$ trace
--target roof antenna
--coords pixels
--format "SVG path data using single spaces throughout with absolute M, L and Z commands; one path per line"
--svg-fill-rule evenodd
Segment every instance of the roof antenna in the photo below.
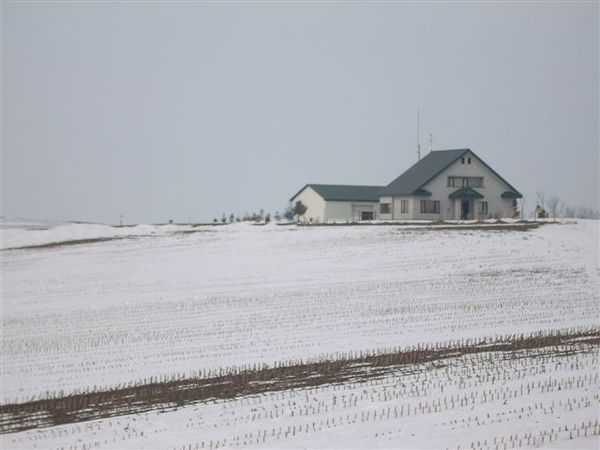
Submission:
M 420 125 L 420 111 L 418 107 L 417 110 L 417 152 L 418 160 L 422 159 L 421 158 L 421 154 L 420 137 L 419 131 Z
M 430 153 L 431 152 L 433 151 L 433 134 L 431 133 L 429 135 Z

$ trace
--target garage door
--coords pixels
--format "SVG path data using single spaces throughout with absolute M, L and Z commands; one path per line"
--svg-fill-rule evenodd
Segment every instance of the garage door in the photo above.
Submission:
M 374 218 L 374 210 L 372 205 L 353 205 L 352 211 L 353 221 L 371 220 L 375 219 Z

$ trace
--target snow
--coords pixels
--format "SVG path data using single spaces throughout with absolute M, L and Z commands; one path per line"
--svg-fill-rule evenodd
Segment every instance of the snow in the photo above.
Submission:
M 297 390 L 291 390 L 191 405 L 165 412 L 157 411 L 10 434 L 1 437 L 2 447 L 21 448 L 157 448 L 198 449 L 245 447 L 252 448 L 408 448 L 412 449 L 525 448 L 597 449 L 600 427 L 598 417 L 600 377 L 598 373 L 598 347 L 585 353 L 561 355 L 538 351 L 520 352 L 519 358 L 500 358 L 495 353 L 466 356 L 439 364 L 431 363 L 411 367 L 411 372 L 401 370 L 384 378 Z
M 4 220 L 1 229 L 2 238 L 0 245 L 0 249 L 10 249 L 29 246 L 35 246 L 93 239 L 135 237 L 170 234 L 174 232 L 194 229 L 189 225 L 154 225 L 116 226 L 99 224 L 77 223 L 59 223 L 38 221 Z
M 463 339 L 598 325 L 598 245 L 598 221 L 582 221 L 568 224 L 550 224 L 534 230 L 513 232 L 475 229 L 437 230 L 401 226 L 313 227 L 238 224 L 218 227 L 196 227 L 176 225 L 119 228 L 87 224 L 67 224 L 45 230 L 11 229 L 10 246 L 114 235 L 140 233 L 130 239 L 48 248 L 2 251 L 2 401 L 16 401 L 42 396 L 49 392 L 66 392 L 131 383 L 150 377 L 190 374 L 217 368 L 279 362 L 361 351 Z
M 598 221 L 583 221 L 548 225 L 525 231 L 482 230 L 477 228 L 436 229 L 422 225 L 314 227 L 238 224 L 215 227 L 183 225 L 141 225 L 133 227 L 17 220 L 2 222 L 2 249 L 86 239 L 119 237 L 124 239 L 92 243 L 1 251 L 2 293 L 1 401 L 27 400 L 51 392 L 104 388 L 172 374 L 193 374 L 211 369 L 287 361 L 428 343 L 583 327 L 597 327 L 599 319 Z M 174 411 L 148 413 L 53 427 L 0 436 L 1 448 L 206 448 L 244 446 L 259 448 L 502 448 L 511 446 L 557 448 L 596 448 L 598 427 L 586 425 L 598 419 L 598 348 L 587 353 L 560 357 L 530 353 L 519 359 L 505 359 L 491 353 L 446 360 L 447 366 L 424 365 L 418 373 L 399 372 L 382 379 L 191 405 Z M 466 403 L 436 410 L 436 406 L 466 397 Z M 409 406 L 417 414 L 392 416 L 394 410 L 406 411 Z M 530 392 L 521 395 L 522 386 L 530 386 Z

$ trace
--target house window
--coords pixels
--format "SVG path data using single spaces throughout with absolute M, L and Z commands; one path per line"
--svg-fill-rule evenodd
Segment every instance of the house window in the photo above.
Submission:
M 468 164 L 471 164 L 471 157 L 468 157 Z
M 487 215 L 488 213 L 488 202 L 486 201 L 483 201 L 479 202 L 479 214 L 482 215 Z
M 400 207 L 401 205 L 401 214 L 407 214 L 408 212 L 408 208 L 409 208 L 408 204 L 408 200 L 401 200 Z
M 468 180 L 468 186 L 471 187 L 483 187 L 483 177 L 469 177 Z
M 423 214 L 439 214 L 440 208 L 440 202 L 435 200 L 421 200 L 420 203 L 420 212 Z
M 483 187 L 483 177 L 448 177 L 448 187 Z
M 465 163 L 465 159 L 463 156 L 461 159 L 461 163 L 464 164 Z
M 391 204 L 389 203 L 381 203 L 380 206 L 380 213 L 383 214 L 390 214 L 391 212 Z

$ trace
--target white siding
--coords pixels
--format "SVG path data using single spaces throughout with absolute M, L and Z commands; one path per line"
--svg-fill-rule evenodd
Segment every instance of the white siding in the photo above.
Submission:
M 352 222 L 360 220 L 359 215 L 360 211 L 372 211 L 375 220 L 379 217 L 378 202 L 362 202 L 340 201 L 327 201 L 325 208 L 325 221 L 348 222 Z
M 325 220 L 328 221 L 344 222 L 352 220 L 352 202 L 338 201 L 327 201 L 325 208 Z
M 358 221 L 362 220 L 362 213 L 371 213 L 374 221 L 378 216 L 378 202 L 357 202 L 352 204 L 352 221 Z
M 307 210 L 303 217 L 304 221 L 308 221 L 321 222 L 324 220 L 326 202 L 315 190 L 308 186 L 307 186 L 290 201 L 292 209 L 297 201 L 301 201 L 307 208 Z
M 488 217 L 512 217 L 511 205 L 513 200 L 500 198 L 502 193 L 511 189 L 491 171 L 481 163 L 475 155 L 469 152 L 465 156 L 465 164 L 459 159 L 430 182 L 422 187 L 433 194 L 429 197 L 415 197 L 414 219 L 451 219 L 460 218 L 460 202 L 449 198 L 450 194 L 461 187 L 448 187 L 448 176 L 465 177 L 483 177 L 483 187 L 473 188 L 485 197 L 480 200 L 471 201 L 471 210 L 475 219 L 480 218 L 478 214 L 478 201 L 488 201 Z M 420 199 L 440 200 L 440 214 L 420 214 Z M 471 157 L 471 164 L 468 164 L 468 157 Z
M 394 209 L 393 204 L 393 198 L 391 197 L 381 197 L 379 203 L 380 204 L 385 203 L 390 204 L 390 213 L 388 214 L 382 214 L 379 209 L 377 209 L 377 213 L 380 219 L 383 220 L 392 220 L 393 218 Z
M 472 188 L 484 196 L 484 199 L 470 200 L 470 213 L 472 218 L 481 219 L 492 217 L 512 217 L 514 213 L 512 206 L 512 199 L 501 199 L 501 193 L 512 189 L 489 169 L 472 152 L 466 152 L 465 157 L 465 164 L 459 159 L 429 182 L 422 187 L 433 194 L 429 197 L 415 197 L 411 196 L 393 197 L 381 197 L 378 202 L 326 201 L 313 189 L 307 186 L 291 200 L 292 205 L 299 200 L 307 206 L 307 211 L 303 218 L 307 221 L 320 222 L 327 221 L 350 222 L 360 220 L 360 210 L 372 210 L 374 219 L 385 220 L 404 220 L 419 219 L 426 220 L 449 219 L 459 219 L 461 212 L 461 201 L 448 198 L 451 193 L 461 188 L 461 186 L 448 187 L 448 177 L 483 177 L 483 186 Z M 421 200 L 434 200 L 440 202 L 439 214 L 421 214 Z M 380 203 L 388 203 L 392 206 L 389 214 L 380 214 Z M 488 213 L 484 215 L 479 215 L 479 204 L 484 201 L 488 203 Z M 401 200 L 408 200 L 408 212 L 401 213 Z M 472 164 L 467 164 L 470 156 Z
M 393 220 L 405 220 L 413 218 L 414 212 L 415 212 L 414 207 L 414 198 L 405 196 L 403 197 L 393 197 Z M 407 212 L 403 213 L 402 214 L 401 203 L 405 199 L 408 203 L 408 208 Z

